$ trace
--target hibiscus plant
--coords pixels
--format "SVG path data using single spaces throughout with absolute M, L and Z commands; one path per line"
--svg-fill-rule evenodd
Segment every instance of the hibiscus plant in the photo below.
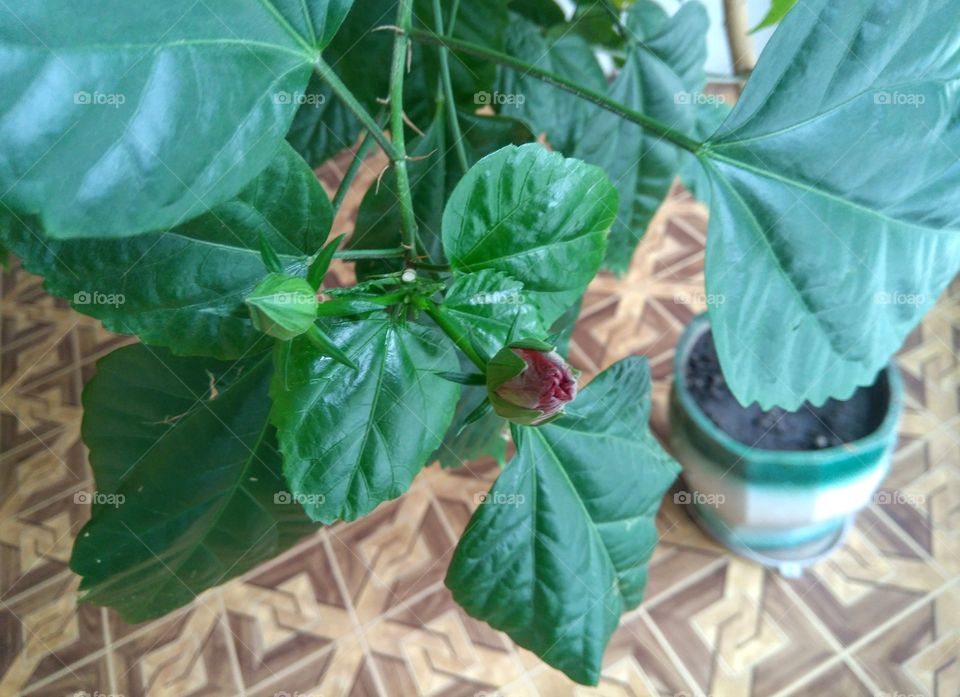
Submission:
M 0 5 L 0 239 L 50 290 L 113 330 L 142 339 L 103 358 L 85 390 L 83 432 L 96 482 L 90 521 L 77 537 L 71 562 L 86 601 L 113 607 L 129 622 L 156 618 L 285 550 L 318 526 L 355 519 L 403 493 L 427 463 L 455 466 L 487 454 L 506 461 L 506 431 L 516 448 L 463 533 L 445 580 L 460 605 L 580 682 L 597 683 L 605 646 L 622 613 L 640 603 L 657 534 L 653 517 L 678 468 L 649 432 L 650 378 L 644 358 L 626 357 L 583 386 L 562 356 L 584 290 L 601 267 L 623 271 L 654 212 L 678 174 L 710 208 L 705 270 L 714 338 L 725 375 L 738 400 L 788 408 L 847 395 L 874 377 L 960 267 L 960 145 L 958 0 L 924 2 L 800 0 L 778 27 L 732 111 L 703 96 L 707 12 L 694 0 L 670 13 L 653 0 L 581 1 L 572 16 L 548 0 L 168 0 L 35 0 Z M 364 196 L 347 239 L 329 239 L 332 221 L 360 167 L 378 149 L 389 164 Z M 331 201 L 313 170 L 353 143 L 355 155 Z M 355 264 L 357 283 L 346 288 L 324 285 L 333 258 Z

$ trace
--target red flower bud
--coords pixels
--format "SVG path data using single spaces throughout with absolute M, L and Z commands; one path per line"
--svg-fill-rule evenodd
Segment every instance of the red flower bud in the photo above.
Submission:
M 487 387 L 492 406 L 498 414 L 516 423 L 533 426 L 542 424 L 560 414 L 564 406 L 576 396 L 577 389 L 575 373 L 559 354 L 539 342 L 527 342 L 503 348 L 490 362 L 487 373 Z

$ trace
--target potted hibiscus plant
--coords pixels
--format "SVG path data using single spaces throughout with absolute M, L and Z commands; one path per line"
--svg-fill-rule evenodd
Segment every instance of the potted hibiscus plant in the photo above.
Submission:
M 493 0 L 322 0 L 206 3 L 39 0 L 0 6 L 0 148 L 0 240 L 54 293 L 112 329 L 142 339 L 103 358 L 85 391 L 83 432 L 96 482 L 90 519 L 77 538 L 71 562 L 86 601 L 113 607 L 131 623 L 158 617 L 286 549 L 318 526 L 357 518 L 403 493 L 421 468 L 437 458 L 447 464 L 503 449 L 501 433 L 508 426 L 516 449 L 463 533 L 446 580 L 459 604 L 581 683 L 597 683 L 606 644 L 622 613 L 641 602 L 659 502 L 679 470 L 649 431 L 650 381 L 644 358 L 628 357 L 581 386 L 560 352 L 583 291 L 601 266 L 620 272 L 676 174 L 696 167 L 695 188 L 711 205 L 706 270 L 707 291 L 726 300 L 709 311 L 722 376 L 739 403 L 791 410 L 869 385 L 958 268 L 960 248 L 954 190 L 960 134 L 955 77 L 960 54 L 949 32 L 960 2 L 947 0 L 920 9 L 876 1 L 851 5 L 801 0 L 777 30 L 733 111 L 723 121 L 701 108 L 706 12 L 692 0 L 671 15 L 654 1 L 583 3 L 569 19 L 554 2 Z M 348 239 L 328 239 L 332 221 L 363 160 L 376 147 L 390 166 L 364 196 Z M 331 201 L 312 169 L 356 141 L 355 157 Z M 355 263 L 358 282 L 346 288 L 323 285 L 333 258 Z M 911 306 L 872 303 L 879 291 L 925 297 Z M 616 76 L 601 71 L 597 49 L 611 57 Z

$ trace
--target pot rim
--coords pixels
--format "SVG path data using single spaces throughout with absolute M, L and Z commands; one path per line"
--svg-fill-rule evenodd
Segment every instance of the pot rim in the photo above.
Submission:
M 718 427 L 702 410 L 687 388 L 684 368 L 692 348 L 699 337 L 710 328 L 708 313 L 704 312 L 693 317 L 684 330 L 676 347 L 673 359 L 673 390 L 684 410 L 697 426 L 722 447 L 734 455 L 745 460 L 754 460 L 761 458 L 768 464 L 798 467 L 822 466 L 836 460 L 837 456 L 850 456 L 870 449 L 887 447 L 890 437 L 896 433 L 903 405 L 903 386 L 900 372 L 894 361 L 890 361 L 881 372 L 885 373 L 889 394 L 885 417 L 874 431 L 863 437 L 847 443 L 816 450 L 772 450 L 749 446 L 737 440 Z

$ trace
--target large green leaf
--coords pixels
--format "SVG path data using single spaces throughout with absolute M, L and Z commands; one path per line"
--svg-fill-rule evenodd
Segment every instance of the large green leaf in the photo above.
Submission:
M 80 588 L 86 601 L 115 608 L 126 622 L 140 622 L 157 617 L 191 601 L 199 593 L 241 574 L 286 549 L 314 528 L 285 489 L 272 431 L 268 426 L 270 363 L 268 355 L 237 363 L 182 357 L 138 344 L 116 350 L 98 363 L 97 374 L 84 391 L 83 437 L 88 447 L 97 487 L 91 519 L 77 536 L 70 565 L 83 578 Z
M 258 251 L 261 234 L 278 253 L 287 273 L 303 275 L 307 255 L 314 254 L 326 238 L 333 217 L 329 201 L 308 165 L 288 146 L 284 145 L 269 167 L 253 180 L 237 197 L 170 231 L 113 239 L 52 240 L 16 218 L 5 238 L 16 255 L 20 256 L 26 269 L 44 276 L 47 291 L 72 300 L 75 309 L 101 319 L 109 330 L 140 336 L 147 343 L 166 346 L 179 354 L 234 358 L 244 354 L 260 336 L 251 323 L 243 299 L 267 273 Z
M 446 293 L 439 310 L 457 327 L 473 346 L 483 352 L 487 358 L 491 357 L 511 340 L 528 338 L 545 339 L 547 331 L 536 306 L 525 296 L 523 284 L 501 272 L 490 269 L 485 269 L 476 273 L 464 274 L 456 278 Z
M 459 394 L 459 386 L 436 375 L 437 371 L 458 371 L 456 352 L 436 330 L 379 313 L 366 319 L 325 321 L 324 329 L 358 366 L 357 371 L 320 354 L 304 338 L 278 344 L 275 355 L 277 371 L 270 391 L 275 405 L 270 417 L 278 429 L 286 478 L 294 494 L 306 496 L 305 510 L 313 519 L 328 523 L 338 519 L 351 520 L 370 512 L 379 504 L 402 494 L 439 444 L 451 420 Z
M 372 30 L 396 21 L 396 0 L 365 0 L 353 4 L 340 29 L 324 52 L 324 58 L 363 106 L 372 114 L 380 108 L 376 99 L 388 93 L 389 65 L 395 36 L 389 32 Z M 333 93 L 324 81 L 315 75 L 310 82 L 288 133 L 287 138 L 312 166 L 317 167 L 334 154 L 353 145 L 360 131 L 359 121 Z
M 709 308 L 721 365 L 733 392 L 741 402 L 796 409 L 805 399 L 819 405 L 829 397 L 847 398 L 857 386 L 870 383 L 960 267 L 960 99 L 960 44 L 950 30 L 960 12 L 960 1 L 900 4 L 868 0 L 840 5 L 827 0 L 803 0 L 789 13 L 766 48 L 734 111 L 699 153 L 713 186 L 706 266 L 707 293 L 722 300 Z
M 628 27 L 632 33 L 625 64 L 607 92 L 610 98 L 656 119 L 682 133 L 690 133 L 695 123 L 694 103 L 701 97 L 706 53 L 705 33 L 709 23 L 704 6 L 696 1 L 684 3 L 672 17 L 668 17 L 654 0 L 640 0 L 630 13 Z M 620 191 L 620 205 L 616 221 L 612 226 L 605 264 L 611 270 L 622 273 L 628 267 L 634 250 L 680 169 L 682 153 L 676 146 L 607 111 L 594 112 L 573 153 L 577 157 L 602 167 Z
M 518 147 L 508 146 L 482 159 L 470 169 L 453 191 L 444 210 L 442 222 L 443 245 L 454 271 L 465 273 L 488 269 L 499 270 L 522 282 L 526 293 L 540 306 L 543 319 L 549 324 L 578 299 L 599 268 L 605 250 L 607 233 L 616 213 L 617 192 L 600 169 L 547 150 L 538 143 Z
M 598 376 L 569 406 L 565 416 L 540 428 L 513 428 L 518 451 L 473 516 L 455 552 L 446 580 L 456 600 L 473 616 L 483 619 L 578 682 L 597 684 L 604 649 L 623 612 L 639 604 L 646 583 L 647 563 L 658 539 L 654 519 L 661 497 L 674 479 L 679 469 L 649 432 L 650 382 L 645 359 L 627 358 Z
M 122 236 L 174 226 L 231 197 L 271 162 L 298 106 L 293 96 L 305 91 L 316 55 L 331 39 L 350 6 L 350 0 L 222 0 L 212 3 L 178 0 L 143 4 L 120 0 L 37 0 L 0 5 L 0 117 L 0 142 L 5 143 L 0 165 L 1 201 L 22 213 L 39 215 L 50 236 Z
M 598 107 L 568 92 L 513 69 L 500 69 L 495 91 L 509 101 L 497 107 L 502 114 L 519 118 L 528 123 L 537 134 L 544 133 L 553 148 L 567 154 L 572 153 L 583 132 L 591 127 L 590 119 L 600 111 Z M 506 33 L 506 51 L 516 57 L 562 77 L 577 81 L 581 85 L 602 93 L 607 89 L 607 81 L 591 47 L 580 37 L 569 32 L 565 25 L 561 31 L 545 34 L 536 24 L 517 17 L 511 24 Z

